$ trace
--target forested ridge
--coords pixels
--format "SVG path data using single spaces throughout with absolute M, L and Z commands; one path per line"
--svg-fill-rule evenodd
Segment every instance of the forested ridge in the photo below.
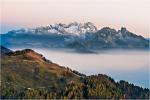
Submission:
M 48 60 L 40 54 L 37 53 L 32 50 L 28 49 L 25 49 L 25 50 L 13 52 L 11 51 L 3 53 L 1 53 L 1 84 L 0 95 L 1 99 L 149 99 L 149 95 L 150 93 L 149 89 L 144 88 L 137 86 L 134 85 L 122 80 L 118 82 L 115 81 L 110 77 L 106 75 L 102 74 L 87 76 L 77 71 L 71 69 L 67 67 L 61 66 L 52 62 Z

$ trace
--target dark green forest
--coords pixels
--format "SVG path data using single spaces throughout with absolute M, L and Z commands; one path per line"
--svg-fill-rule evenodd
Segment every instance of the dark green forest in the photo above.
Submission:
M 73 81 L 69 83 L 64 85 L 64 87 L 52 86 L 54 87 L 43 87 L 35 88 L 17 87 L 19 86 L 12 84 L 14 83 L 1 83 L 1 99 L 43 99 L 98 99 L 102 98 L 109 99 L 147 99 L 149 98 L 149 93 L 150 93 L 149 89 L 144 89 L 124 81 L 117 82 L 117 83 L 112 79 L 109 77 L 105 75 L 103 75 L 99 74 L 101 75 L 90 76 L 83 78 L 80 79 L 83 81 L 79 82 L 75 82 Z

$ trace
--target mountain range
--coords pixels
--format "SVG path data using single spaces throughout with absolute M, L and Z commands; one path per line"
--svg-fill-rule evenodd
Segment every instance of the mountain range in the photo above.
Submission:
M 149 89 L 139 87 L 122 80 L 118 82 L 117 82 L 109 76 L 101 74 L 88 76 L 71 69 L 67 67 L 62 66 L 50 61 L 40 54 L 31 49 L 26 49 L 17 51 L 13 51 L 8 49 L 3 46 L 1 46 L 1 84 L 0 95 L 1 99 L 149 99 L 149 93 L 150 93 Z
M 88 51 L 92 51 L 104 49 L 125 49 L 148 49 L 149 47 L 149 40 L 141 36 L 139 36 L 129 31 L 124 27 L 123 26 L 120 30 L 116 30 L 108 27 L 105 27 L 99 30 L 90 22 L 85 23 L 81 23 L 73 22 L 74 23 L 64 24 L 60 23 L 58 24 L 54 24 L 43 27 L 29 28 L 28 29 L 12 30 L 5 34 L 1 34 L 1 44 L 7 47 L 25 47 L 29 48 L 33 47 L 48 48 L 69 48 L 73 49 L 77 51 L 81 51 L 85 52 Z

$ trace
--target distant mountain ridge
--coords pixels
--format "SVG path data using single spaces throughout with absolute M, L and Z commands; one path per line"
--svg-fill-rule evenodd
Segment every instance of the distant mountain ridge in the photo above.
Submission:
M 149 41 L 145 38 L 141 36 L 139 36 L 129 31 L 125 28 L 123 27 L 119 30 L 118 31 L 114 29 L 107 27 L 105 27 L 99 30 L 91 23 L 89 22 L 85 23 L 81 23 L 73 22 L 75 23 L 65 24 L 56 24 L 43 27 L 34 28 L 30 29 L 26 29 L 14 30 L 10 31 L 6 34 L 1 34 L 2 42 L 1 44 L 7 47 L 17 47 L 24 46 L 30 48 L 30 47 L 51 48 L 70 48 L 74 49 L 78 51 L 89 51 L 105 49 L 110 49 L 114 48 L 115 49 L 119 48 L 136 49 L 148 49 L 149 47 Z
M 89 22 L 85 23 L 81 23 L 74 22 L 67 24 L 57 23 L 45 26 L 38 27 L 34 28 L 30 28 L 17 30 L 13 30 L 8 32 L 8 33 L 11 32 L 15 33 L 16 34 L 21 34 L 19 33 L 24 34 L 29 34 L 27 33 L 41 35 L 48 34 L 46 35 L 51 34 L 56 34 L 71 35 L 80 35 L 84 34 L 88 32 L 93 32 L 93 33 L 97 31 L 97 28 L 92 24 L 94 23 Z

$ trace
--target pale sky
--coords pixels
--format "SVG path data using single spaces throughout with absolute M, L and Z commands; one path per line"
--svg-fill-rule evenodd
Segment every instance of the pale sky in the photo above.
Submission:
M 0 19 L 1 25 L 1 33 L 5 33 L 10 30 L 12 29 L 16 29 L 24 27 L 26 28 L 28 27 L 45 26 L 49 24 L 58 23 L 65 23 L 74 22 L 74 21 L 83 23 L 86 22 L 91 22 L 95 24 L 99 29 L 107 26 L 112 28 L 119 29 L 123 26 L 127 28 L 128 30 L 137 34 L 145 37 L 149 37 L 150 29 L 149 22 L 150 24 L 150 10 L 149 12 L 150 6 L 150 0 L 0 0 L 1 6 L 0 4 L 1 11 L 1 21 Z

